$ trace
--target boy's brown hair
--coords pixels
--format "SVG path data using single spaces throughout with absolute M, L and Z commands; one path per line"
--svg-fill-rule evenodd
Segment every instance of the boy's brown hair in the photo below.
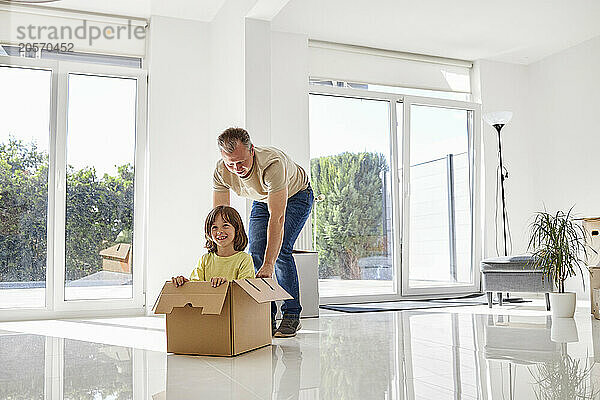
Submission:
M 208 252 L 217 253 L 217 245 L 211 238 L 211 229 L 217 216 L 220 215 L 222 219 L 232 225 L 235 229 L 234 250 L 239 251 L 243 251 L 246 247 L 248 243 L 248 238 L 245 231 L 242 219 L 238 212 L 234 208 L 227 206 L 217 206 L 207 216 L 205 223 L 205 232 L 206 244 L 205 246 L 208 250 Z

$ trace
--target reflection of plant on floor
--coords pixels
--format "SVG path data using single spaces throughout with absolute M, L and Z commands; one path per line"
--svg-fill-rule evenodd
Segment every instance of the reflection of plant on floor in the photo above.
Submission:
M 600 390 L 594 388 L 591 382 L 591 372 L 593 365 L 588 365 L 588 358 L 578 359 L 573 359 L 567 352 L 567 343 L 561 343 L 561 357 L 552 361 L 540 364 L 534 367 L 530 367 L 529 370 L 535 381 L 534 391 L 537 400 L 577 400 L 596 399 L 600 394 Z
M 133 370 L 132 349 L 116 346 L 66 339 L 64 346 L 64 380 L 63 387 L 65 399 L 74 400 L 101 399 L 128 400 L 133 398 Z
M 37 335 L 15 334 L 13 335 L 0 335 L 0 399 L 21 400 L 41 400 L 45 399 L 44 393 L 45 379 L 45 360 L 44 356 L 45 346 L 45 337 Z
M 319 398 L 340 400 L 359 399 L 380 399 L 391 398 L 393 377 L 389 371 L 394 371 L 393 360 L 395 335 L 389 335 L 381 336 L 383 332 L 394 332 L 394 321 L 388 319 L 374 322 L 370 324 L 357 324 L 356 319 L 348 318 L 339 318 L 334 322 L 328 321 L 322 334 L 320 346 L 321 352 L 321 379 L 319 393 Z M 342 335 L 335 332 L 352 332 Z

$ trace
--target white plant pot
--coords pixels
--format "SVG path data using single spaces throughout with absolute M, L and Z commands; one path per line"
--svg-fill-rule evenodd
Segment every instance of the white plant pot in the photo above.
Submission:
M 573 318 L 576 306 L 576 294 L 572 292 L 567 292 L 565 293 L 550 293 L 550 302 L 552 314 L 553 318 Z

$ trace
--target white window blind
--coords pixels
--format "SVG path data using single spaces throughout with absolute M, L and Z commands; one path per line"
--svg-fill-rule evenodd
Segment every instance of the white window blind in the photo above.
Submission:
M 366 83 L 391 86 L 398 86 L 424 89 L 470 93 L 470 74 L 472 67 L 472 63 L 468 61 L 397 52 L 358 46 L 338 44 L 311 40 L 309 44 L 309 71 L 311 78 L 320 78 L 341 80 L 351 82 Z
M 143 19 L 63 10 L 39 6 L 16 5 L 0 4 L 0 43 L 18 46 L 21 43 L 41 43 L 66 44 L 69 51 L 143 57 L 145 56 L 147 29 L 147 21 Z

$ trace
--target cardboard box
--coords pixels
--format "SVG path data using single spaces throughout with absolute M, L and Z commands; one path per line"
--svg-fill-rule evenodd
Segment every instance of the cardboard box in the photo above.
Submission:
M 600 319 L 600 290 L 600 289 L 595 288 L 597 289 L 591 289 L 592 295 L 592 304 L 593 314 L 595 319 Z
M 586 264 L 589 266 L 596 266 L 600 265 L 600 217 L 591 217 L 589 218 L 583 218 L 583 227 L 586 233 L 586 244 L 594 250 L 594 251 L 588 249 L 587 256 Z
M 595 315 L 598 313 L 598 301 L 597 294 L 598 292 L 594 289 L 600 289 L 600 267 L 588 267 L 590 275 L 589 287 L 590 294 L 591 313 Z
M 231 281 L 214 289 L 209 282 L 188 282 L 178 289 L 169 281 L 165 283 L 153 309 L 156 314 L 166 314 L 167 352 L 181 354 L 225 356 L 233 356 L 271 344 L 270 301 L 288 299 L 292 297 L 272 279 L 257 278 Z

